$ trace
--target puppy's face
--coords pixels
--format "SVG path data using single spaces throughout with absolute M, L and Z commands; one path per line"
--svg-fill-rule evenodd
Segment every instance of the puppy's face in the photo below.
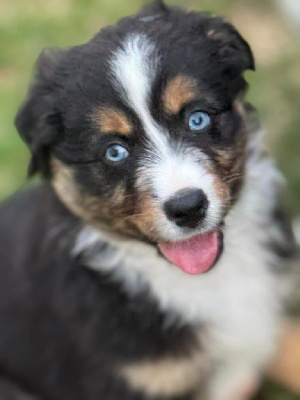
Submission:
M 39 76 L 27 102 L 20 111 L 16 121 L 18 128 L 33 150 L 32 169 L 40 168 L 51 177 L 55 189 L 62 200 L 71 210 L 85 221 L 97 227 L 107 228 L 157 243 L 182 243 L 201 234 L 210 243 L 221 240 L 218 232 L 225 216 L 238 193 L 244 164 L 245 142 L 242 108 L 236 97 L 246 88 L 242 72 L 253 67 L 253 59 L 248 46 L 232 27 L 220 19 L 197 13 L 190 13 L 161 6 L 161 8 L 149 8 L 136 16 L 121 20 L 116 27 L 104 29 L 87 44 L 61 52 L 41 56 L 38 64 Z

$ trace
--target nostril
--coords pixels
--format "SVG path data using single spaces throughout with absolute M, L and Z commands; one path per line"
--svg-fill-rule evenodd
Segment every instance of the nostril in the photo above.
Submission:
M 177 225 L 181 226 L 194 227 L 198 225 L 201 220 L 205 217 L 208 207 L 209 203 L 207 197 L 201 189 L 195 188 L 190 189 L 185 189 L 178 192 L 172 197 L 164 204 L 164 209 L 166 214 L 169 219 L 174 221 Z

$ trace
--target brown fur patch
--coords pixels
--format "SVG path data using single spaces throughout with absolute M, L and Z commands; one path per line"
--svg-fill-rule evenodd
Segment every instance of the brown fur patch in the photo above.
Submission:
M 191 101 L 195 98 L 196 94 L 197 87 L 197 83 L 194 78 L 179 75 L 169 81 L 165 89 L 162 97 L 164 108 L 167 113 L 173 114 L 177 114 L 182 108 L 185 104 Z
M 223 182 L 221 178 L 216 174 L 214 174 L 214 178 L 213 183 L 215 191 L 218 197 L 222 202 L 224 208 L 228 208 L 229 207 L 231 202 L 230 203 L 231 198 L 230 194 L 230 190 L 227 184 Z
M 231 203 L 235 202 L 235 196 L 241 186 L 243 181 L 244 169 L 247 156 L 246 139 L 246 130 L 244 125 L 234 146 L 230 148 L 227 147 L 223 148 L 213 148 L 214 158 L 217 163 L 218 175 L 221 176 L 221 181 L 216 179 L 216 183 L 219 192 L 225 191 L 223 185 L 226 185 L 232 198 L 231 199 Z M 243 121 L 245 121 L 245 112 L 241 103 L 235 101 L 234 106 L 235 110 L 239 113 Z
M 215 159 L 218 163 L 219 174 L 221 174 L 222 180 L 218 184 L 220 187 L 226 185 L 231 195 L 233 203 L 235 199 L 234 196 L 238 191 L 243 181 L 243 175 L 246 158 L 245 146 L 241 145 L 236 147 L 232 149 L 214 149 Z
M 131 134 L 133 129 L 132 124 L 123 112 L 119 110 L 110 107 L 104 108 L 100 108 L 95 112 L 93 116 L 93 120 L 97 122 L 100 126 L 101 132 L 106 133 L 115 133 L 127 136 Z
M 120 371 L 121 376 L 125 379 L 132 388 L 142 391 L 149 396 L 181 396 L 193 391 L 197 391 L 206 373 L 206 364 L 203 356 L 198 351 L 191 356 L 181 357 L 164 356 L 153 360 L 146 360 L 122 367 Z
M 124 187 L 120 185 L 111 196 L 102 196 L 100 197 L 91 195 L 82 187 L 75 180 L 74 172 L 71 167 L 64 164 L 58 159 L 52 158 L 51 162 L 53 177 L 52 184 L 57 194 L 63 203 L 76 215 L 94 227 L 104 230 L 108 230 L 133 236 L 141 236 L 134 224 L 133 225 L 127 215 L 131 215 L 134 202 L 131 197 L 126 195 Z
M 150 237 L 154 240 L 159 238 L 159 236 L 155 230 L 154 226 L 159 225 L 159 220 L 160 222 L 162 216 L 162 212 L 156 204 L 152 197 L 148 193 L 144 192 L 140 197 L 138 201 L 139 206 L 136 214 L 131 217 L 132 221 L 144 235 Z
M 72 167 L 66 165 L 57 159 L 52 158 L 51 162 L 53 175 L 52 184 L 61 201 L 76 215 L 92 226 L 96 228 L 120 235 L 124 234 L 141 239 L 150 238 L 153 240 L 158 240 L 159 236 L 154 227 L 161 217 L 163 213 L 148 194 L 144 193 L 137 199 L 132 195 L 126 194 L 125 188 L 121 185 L 115 189 L 113 195 L 107 196 L 94 196 L 90 194 L 76 182 Z

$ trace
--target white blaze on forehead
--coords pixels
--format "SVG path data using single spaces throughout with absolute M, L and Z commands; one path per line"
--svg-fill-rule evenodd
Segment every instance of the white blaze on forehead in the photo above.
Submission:
M 151 90 L 151 86 L 157 70 L 158 59 L 155 53 L 155 47 L 145 35 L 131 34 L 126 39 L 122 46 L 115 53 L 110 63 L 113 75 L 117 78 L 117 86 L 122 88 L 125 99 L 132 108 L 139 114 L 144 115 L 147 110 L 147 101 Z
M 116 87 L 121 90 L 123 97 L 126 102 L 136 113 L 140 119 L 147 135 L 150 140 L 152 145 L 154 145 L 162 151 L 166 148 L 166 133 L 153 119 L 149 110 L 149 99 L 151 94 L 151 90 L 159 65 L 159 58 L 153 42 L 143 34 L 130 34 L 126 39 L 122 46 L 115 53 L 110 63 L 112 73 L 116 80 L 113 82 Z

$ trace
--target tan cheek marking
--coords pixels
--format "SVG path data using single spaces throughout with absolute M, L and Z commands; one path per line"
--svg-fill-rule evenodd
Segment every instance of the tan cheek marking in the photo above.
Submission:
M 122 111 L 109 107 L 107 108 L 100 108 L 94 113 L 93 118 L 100 126 L 101 132 L 106 133 L 115 133 L 127 136 L 131 134 L 133 129 L 132 125 L 128 119 Z
M 56 158 L 51 158 L 51 167 L 53 175 L 52 181 L 52 185 L 59 197 L 66 206 L 75 214 L 84 218 L 84 219 L 88 219 L 88 216 L 82 207 L 84 194 L 81 192 L 81 188 L 76 184 L 74 176 L 72 169 L 64 164 Z
M 98 224 L 100 219 L 103 219 L 103 215 L 106 211 L 106 206 L 104 201 L 100 198 L 91 195 L 84 191 L 84 189 L 76 182 L 72 168 L 66 165 L 59 160 L 52 157 L 51 161 L 53 176 L 52 185 L 58 196 L 65 205 L 68 208 L 76 215 L 81 218 L 86 222 L 93 224 Z
M 196 95 L 197 83 L 195 79 L 185 76 L 181 76 L 179 75 L 172 79 L 167 85 L 164 91 L 162 99 L 163 100 L 164 108 L 167 113 L 173 114 L 177 114 L 182 108 L 185 104 L 194 99 Z
M 156 231 L 155 226 L 160 224 L 159 223 L 163 217 L 162 213 L 149 194 L 145 192 L 140 197 L 138 201 L 139 207 L 137 213 L 131 217 L 131 220 L 135 226 L 137 226 L 138 230 L 148 237 L 154 240 L 158 239 L 160 237 Z
M 97 197 L 89 194 L 79 185 L 76 182 L 72 168 L 66 165 L 57 159 L 52 158 L 51 163 L 53 176 L 52 185 L 58 196 L 68 209 L 88 223 L 96 228 L 100 229 L 117 231 L 121 234 L 122 233 L 135 236 L 138 234 L 137 230 L 127 217 L 130 212 L 129 210 L 132 206 L 132 202 L 125 194 L 125 188 L 121 185 L 117 187 L 113 195 L 108 198 Z
M 177 358 L 170 356 L 163 357 L 155 360 L 147 360 L 135 363 L 121 368 L 120 374 L 129 384 L 133 388 L 137 390 L 141 390 L 149 396 L 177 396 L 184 395 L 195 390 L 200 386 L 200 382 L 203 378 L 205 369 L 204 357 L 197 351 L 193 356 L 182 358 Z
M 214 181 L 215 189 L 219 196 L 221 196 L 228 205 L 234 203 L 236 196 L 236 194 L 241 186 L 243 179 L 244 166 L 245 162 L 245 157 L 244 152 L 240 152 L 235 149 L 234 151 L 227 150 L 221 151 L 220 149 L 216 154 L 216 159 L 218 163 L 218 172 Z
M 225 184 L 229 191 L 235 192 L 240 186 L 242 182 L 247 155 L 246 150 L 246 130 L 244 124 L 241 128 L 238 139 L 233 148 L 213 149 L 216 160 L 218 164 L 218 169 L 221 176 L 219 179 L 220 183 L 217 184 L 219 187 Z M 234 109 L 239 113 L 245 123 L 245 111 L 243 105 L 239 101 L 235 101 L 233 105 Z
M 227 206 L 229 205 L 230 199 L 230 191 L 228 185 L 223 182 L 217 174 L 216 173 L 213 182 L 214 188 L 217 195 L 222 201 L 223 204 Z

